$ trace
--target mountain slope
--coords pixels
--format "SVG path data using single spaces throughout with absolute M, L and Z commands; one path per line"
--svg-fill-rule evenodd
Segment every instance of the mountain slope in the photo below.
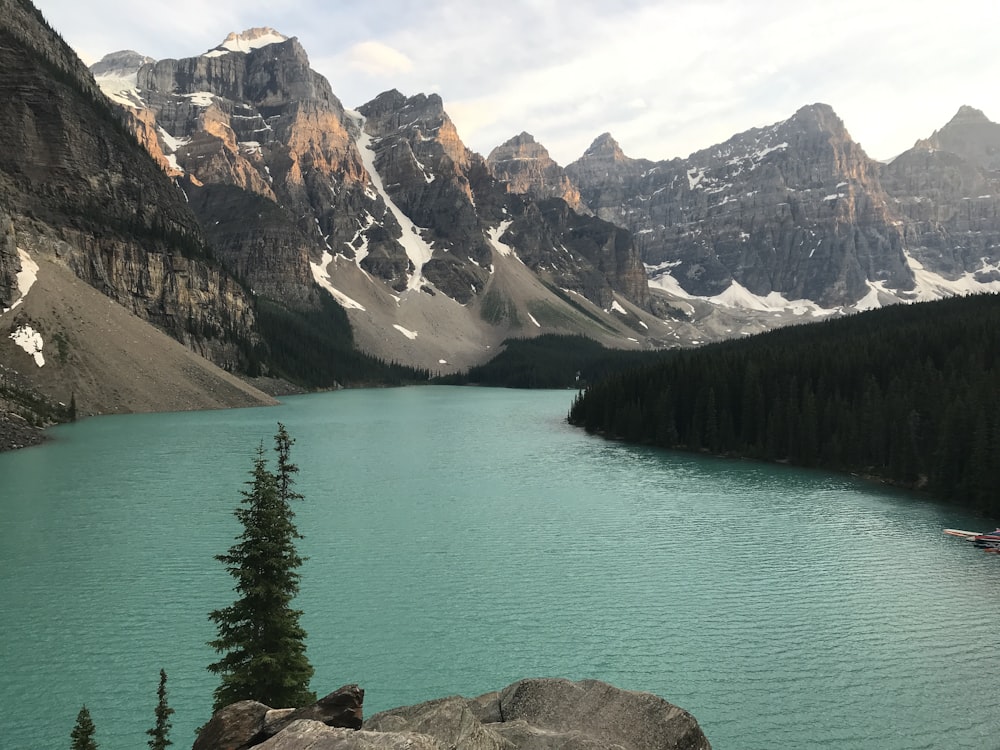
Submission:
M 75 301 L 44 293 L 45 283 L 28 291 L 35 266 L 44 270 L 41 278 L 67 270 L 135 317 L 154 325 L 193 350 L 230 369 L 244 366 L 255 342 L 253 303 L 245 291 L 214 259 L 182 192 L 167 178 L 123 126 L 117 114 L 96 87 L 87 70 L 30 3 L 19 0 L 0 0 L 0 92 L 8 103 L 0 110 L 0 134 L 8 145 L 0 154 L 0 313 L 0 332 L 5 343 L 4 362 L 57 401 L 87 389 L 87 373 L 68 367 L 60 371 L 58 384 L 43 363 L 8 343 L 22 340 L 26 330 L 49 346 L 70 336 L 51 312 Z M 103 336 L 120 336 L 119 318 L 108 313 Z M 115 402 L 81 403 L 81 414 L 115 408 Z M 117 373 L 99 398 L 108 397 L 129 373 Z M 81 305 L 77 323 L 98 326 L 99 321 L 87 320 Z M 77 339 L 79 352 L 101 342 Z M 261 403 L 267 398 L 258 393 L 250 399 Z M 235 396 L 235 402 L 247 403 L 246 394 Z

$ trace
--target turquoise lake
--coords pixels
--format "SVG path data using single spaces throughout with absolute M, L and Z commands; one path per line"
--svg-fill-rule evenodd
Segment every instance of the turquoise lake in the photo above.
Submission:
M 564 423 L 574 392 L 426 387 L 347 391 L 288 398 L 278 407 L 229 411 L 100 417 L 56 429 L 45 446 L 0 455 L 0 747 L 9 750 L 65 748 L 79 707 L 89 706 L 102 750 L 146 748 L 160 667 L 167 671 L 175 748 L 191 747 L 195 728 L 207 721 L 216 679 L 204 669 L 216 656 L 205 643 L 216 635 L 206 613 L 233 601 L 232 581 L 213 556 L 226 551 L 240 530 L 233 514 L 260 441 L 269 449 L 279 420 L 296 441 L 291 458 L 299 465 L 297 519 L 304 563 L 299 598 L 319 695 L 352 681 L 366 689 L 365 713 L 453 694 L 475 696 L 527 676 L 594 678 L 659 695 L 695 714 L 715 750 L 996 748 L 1000 698 L 991 668 L 1000 636 L 1000 560 L 941 533 L 944 527 L 991 529 L 998 522 L 843 476 L 627 446 L 587 435 Z

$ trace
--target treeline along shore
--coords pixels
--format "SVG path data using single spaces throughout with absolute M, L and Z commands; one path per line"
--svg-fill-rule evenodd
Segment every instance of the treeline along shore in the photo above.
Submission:
M 924 490 L 935 497 L 986 512 L 1000 512 L 994 476 L 1000 465 L 1000 295 L 990 294 L 891 307 L 820 323 L 793 327 L 691 350 L 678 350 L 640 367 L 617 373 L 589 386 L 573 402 L 569 422 L 608 437 L 657 446 L 766 460 L 854 473 L 895 485 Z

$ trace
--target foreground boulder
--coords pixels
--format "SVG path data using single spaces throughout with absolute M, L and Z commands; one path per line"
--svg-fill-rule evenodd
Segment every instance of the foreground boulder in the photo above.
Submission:
M 624 750 L 710 750 L 710 745 L 692 714 L 652 694 L 623 690 L 596 680 L 573 682 L 563 679 L 524 679 L 496 692 L 473 699 L 449 698 L 376 714 L 366 722 L 365 729 L 420 732 L 437 738 L 441 748 L 458 747 L 471 750 L 555 750 L 559 748 L 620 748 Z
M 358 730 L 362 725 L 364 691 L 355 684 L 342 687 L 306 707 L 296 709 L 276 710 L 253 700 L 241 701 L 218 710 L 200 732 L 193 746 L 193 750 L 240 750 L 260 745 L 296 722 L 307 721 L 325 727 L 336 727 L 351 730 Z
M 712 750 L 693 715 L 652 694 L 623 690 L 596 680 L 573 682 L 563 679 L 524 679 L 498 691 L 470 699 L 454 696 L 374 714 L 358 731 L 363 693 L 356 685 L 345 686 L 309 707 L 292 711 L 271 711 L 265 706 L 247 700 L 218 711 L 196 740 L 194 750 L 240 750 L 254 746 L 258 750 L 444 750 L 459 748 L 463 750 L 595 750 L 609 748 L 617 750 Z

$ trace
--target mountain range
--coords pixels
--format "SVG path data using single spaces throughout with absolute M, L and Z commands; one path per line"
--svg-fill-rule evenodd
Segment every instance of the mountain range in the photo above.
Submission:
M 345 364 L 357 351 L 375 361 L 443 374 L 484 362 L 509 338 L 554 333 L 581 334 L 622 349 L 685 346 L 878 306 L 984 290 L 1000 291 L 1000 127 L 970 107 L 886 165 L 870 159 L 827 104 L 809 104 L 780 123 L 747 131 L 682 159 L 654 161 L 626 156 L 610 134 L 600 135 L 579 159 L 562 168 L 529 133 L 520 133 L 484 157 L 465 147 L 439 96 L 386 91 L 355 110 L 345 108 L 295 38 L 265 27 L 234 34 L 196 58 L 154 60 L 131 50 L 110 54 L 88 70 L 26 0 L 0 0 L 1 86 L 12 103 L 0 116 L 0 132 L 10 145 L 0 159 L 0 361 L 52 399 L 65 401 L 72 393 L 84 412 L 206 405 L 199 400 L 162 402 L 179 381 L 220 378 L 242 390 L 213 404 L 267 401 L 232 373 L 321 386 L 352 379 Z M 123 379 L 174 343 L 205 358 L 199 375 L 151 372 L 145 394 L 127 398 Z M 101 328 L 102 303 L 131 326 L 149 327 L 150 344 L 111 356 L 122 322 Z

